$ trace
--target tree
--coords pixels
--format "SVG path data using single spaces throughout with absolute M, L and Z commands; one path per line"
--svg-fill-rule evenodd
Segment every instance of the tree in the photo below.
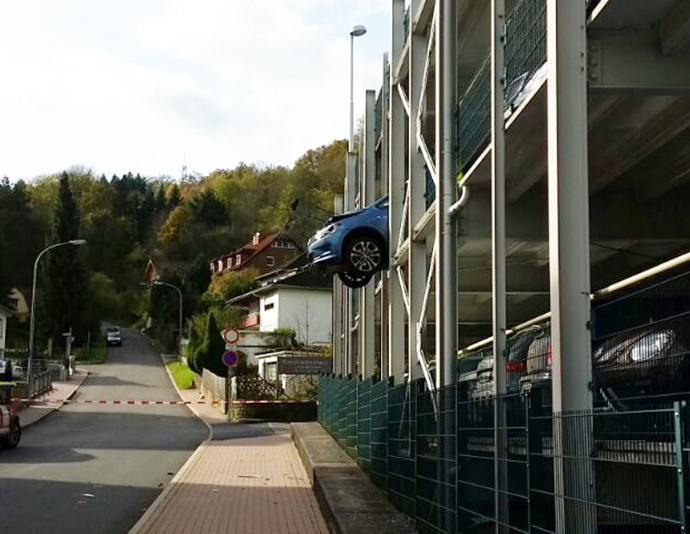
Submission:
M 182 198 L 180 190 L 177 184 L 173 184 L 170 190 L 168 197 L 168 209 L 173 209 L 182 203 Z
M 187 354 L 187 360 L 189 368 L 195 373 L 201 375 L 204 367 L 199 364 L 197 357 L 200 346 L 200 339 L 194 326 L 190 325 L 188 337 Z
M 250 291 L 257 287 L 256 277 L 260 274 L 257 269 L 251 267 L 237 271 L 227 270 L 220 275 L 212 278 L 205 296 L 206 302 L 222 302 Z
M 226 377 L 229 369 L 222 363 L 222 356 L 225 350 L 225 345 L 215 319 L 214 313 L 209 311 L 207 317 L 206 329 L 203 341 L 199 349 L 196 363 L 198 367 L 200 363 L 202 367 L 219 376 Z
M 4 252 L 5 248 L 2 234 L 0 237 L 0 304 L 6 303 L 11 287 L 6 272 L 5 268 L 4 259 L 6 256 Z
M 196 196 L 190 202 L 190 206 L 192 214 L 196 222 L 204 223 L 208 225 L 220 225 L 227 224 L 228 220 L 228 216 L 224 205 L 219 201 L 214 193 L 211 189 L 208 189 Z
M 84 341 L 89 329 L 98 325 L 97 319 L 89 316 L 87 293 L 89 282 L 86 270 L 81 261 L 77 246 L 63 246 L 49 252 L 46 258 L 41 276 L 43 291 L 39 300 L 42 304 L 42 331 L 46 338 L 52 338 L 57 342 L 62 341 L 62 334 L 71 329 L 78 345 Z M 62 173 L 59 181 L 57 202 L 55 207 L 53 224 L 50 243 L 61 243 L 79 238 L 79 213 L 70 185 L 68 173 Z

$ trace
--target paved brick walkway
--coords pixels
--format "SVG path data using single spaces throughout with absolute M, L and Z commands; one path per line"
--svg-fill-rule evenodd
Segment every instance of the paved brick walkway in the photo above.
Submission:
M 283 433 L 258 437 L 213 441 L 202 445 L 173 481 L 168 489 L 132 531 L 141 534 L 192 534 L 277 534 L 328 534 L 327 529 L 300 458 L 289 434 Z

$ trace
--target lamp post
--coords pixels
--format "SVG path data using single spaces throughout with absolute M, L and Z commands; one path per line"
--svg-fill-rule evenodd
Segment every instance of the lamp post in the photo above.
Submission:
M 367 31 L 364 25 L 355 25 L 350 32 L 351 39 L 350 70 L 350 113 L 349 136 L 349 152 L 353 152 L 354 134 L 354 106 L 353 102 L 354 84 L 354 68 L 353 66 L 354 38 L 364 35 Z
M 40 259 L 44 254 L 53 249 L 60 247 L 69 245 L 74 246 L 80 246 L 86 244 L 86 240 L 82 239 L 76 239 L 54 244 L 47 247 L 39 253 L 34 263 L 32 289 L 31 307 L 30 316 L 29 349 L 27 385 L 29 396 L 31 391 L 31 377 L 33 362 L 34 348 L 35 314 L 35 307 L 37 288 L 37 271 Z
M 176 286 L 172 284 L 156 280 L 154 280 L 153 283 L 154 285 L 171 287 L 177 291 L 179 296 L 179 320 L 178 343 L 178 356 L 182 357 L 181 356 L 182 336 L 183 307 L 183 299 L 181 290 Z

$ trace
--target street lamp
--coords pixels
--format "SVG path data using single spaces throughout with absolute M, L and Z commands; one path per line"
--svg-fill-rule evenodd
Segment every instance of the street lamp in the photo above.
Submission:
M 175 285 L 160 281 L 154 279 L 153 283 L 154 285 L 171 287 L 177 291 L 179 296 L 179 321 L 178 344 L 178 354 L 181 358 L 182 338 L 182 332 L 183 310 L 183 299 L 181 290 Z
M 50 250 L 63 246 L 71 245 L 72 246 L 80 246 L 86 244 L 86 240 L 82 239 L 75 239 L 50 245 L 40 252 L 34 263 L 32 289 L 30 320 L 29 347 L 27 387 L 29 396 L 31 391 L 31 376 L 34 353 L 34 341 L 35 319 L 35 307 L 37 288 L 37 272 L 39 261 L 44 254 Z
M 350 113 L 349 146 L 349 152 L 353 152 L 354 136 L 354 120 L 353 116 L 354 112 L 353 98 L 354 86 L 354 73 L 353 62 L 354 38 L 364 35 L 367 31 L 364 25 L 355 25 L 350 32 L 351 40 L 350 69 Z

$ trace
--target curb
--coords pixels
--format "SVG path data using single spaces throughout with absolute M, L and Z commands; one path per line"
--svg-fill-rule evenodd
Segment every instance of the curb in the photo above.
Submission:
M 199 413 L 190 405 L 184 404 L 193 414 L 206 425 L 209 433 L 208 437 L 200 444 L 165 487 L 163 490 L 129 531 L 128 534 L 138 534 L 146 524 L 150 518 L 154 515 L 168 496 L 176 486 L 177 481 L 195 465 L 201 453 L 213 439 L 213 427 L 201 417 Z M 181 393 L 161 354 L 159 353 L 160 357 L 169 379 L 176 391 L 180 399 L 183 400 Z
M 66 403 L 61 401 L 58 406 L 53 407 L 44 411 L 43 415 L 26 424 L 21 424 L 22 430 L 29 428 L 44 420 L 47 417 L 53 413 L 61 409 Z M 65 400 L 69 400 L 76 394 L 87 379 L 91 373 L 87 370 L 83 370 L 87 373 L 82 383 L 78 386 L 67 396 Z

